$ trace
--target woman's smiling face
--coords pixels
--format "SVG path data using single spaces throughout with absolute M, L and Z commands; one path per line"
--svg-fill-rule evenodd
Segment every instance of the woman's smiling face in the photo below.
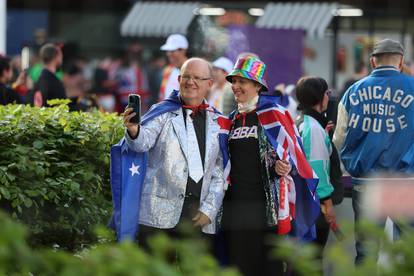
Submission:
M 260 90 L 261 86 L 260 84 L 254 81 L 250 80 L 249 79 L 237 76 L 233 76 L 231 80 L 233 93 L 234 93 L 235 99 L 238 103 L 245 103 L 247 102 L 256 96 L 257 96 Z

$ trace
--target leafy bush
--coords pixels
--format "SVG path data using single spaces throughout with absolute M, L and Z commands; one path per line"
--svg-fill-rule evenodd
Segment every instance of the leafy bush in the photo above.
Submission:
M 335 243 L 326 247 L 324 257 L 326 262 L 330 265 L 331 271 L 330 275 L 339 276 L 356 276 L 375 275 L 392 276 L 396 275 L 401 276 L 406 276 L 413 275 L 414 267 L 414 233 L 413 228 L 404 223 L 403 231 L 400 239 L 394 242 L 389 239 L 383 229 L 371 222 L 366 221 L 362 223 L 361 229 L 366 237 L 365 246 L 367 255 L 362 264 L 354 267 L 354 256 L 348 252 L 349 249 L 343 246 L 349 244 L 353 244 L 353 236 L 351 232 L 354 228 L 347 225 L 343 228 L 346 239 L 340 242 Z M 318 276 L 322 270 L 321 262 L 315 259 L 317 251 L 316 246 L 309 244 L 301 244 L 293 240 L 278 240 L 275 244 L 274 255 L 285 259 L 294 266 L 295 275 Z M 386 261 L 377 262 L 379 252 L 386 257 Z
M 0 206 L 30 228 L 30 244 L 36 246 L 48 246 L 55 245 L 72 250 L 94 241 L 91 227 L 97 224 L 105 224 L 110 216 L 111 200 L 109 181 L 109 158 L 110 146 L 118 141 L 122 135 L 123 130 L 121 119 L 114 114 L 105 114 L 97 111 L 90 113 L 68 112 L 68 108 L 64 103 L 51 108 L 39 108 L 21 105 L 0 106 Z M 59 104 L 63 101 L 55 101 Z
M 133 243 L 112 244 L 98 245 L 90 250 L 86 250 L 75 256 L 67 252 L 48 249 L 31 249 L 25 242 L 26 230 L 23 226 L 11 221 L 6 215 L 0 213 L 0 254 L 0 275 L 76 275 L 80 276 L 93 275 L 122 275 L 159 276 L 197 275 L 204 276 L 212 275 L 217 276 L 238 276 L 237 271 L 230 269 L 221 269 L 213 257 L 209 256 L 200 244 L 193 240 L 173 241 L 164 236 L 156 236 L 151 241 L 153 250 L 151 255 L 141 250 Z M 177 262 L 170 262 L 169 257 L 174 248 L 180 257 Z

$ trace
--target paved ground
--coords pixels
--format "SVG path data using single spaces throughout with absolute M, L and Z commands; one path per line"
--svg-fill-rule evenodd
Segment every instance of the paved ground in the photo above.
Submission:
M 352 203 L 351 198 L 345 197 L 343 201 L 340 205 L 335 207 L 335 209 L 337 216 L 339 225 L 348 228 L 353 228 L 354 225 L 353 220 L 353 216 Z M 347 241 L 343 243 L 343 247 L 350 256 L 354 259 L 356 255 L 355 251 L 353 230 L 351 233 L 347 233 Z M 385 230 L 388 234 L 390 238 L 393 236 L 392 231 L 393 231 L 392 226 L 392 221 L 388 219 L 385 228 Z M 324 276 L 333 276 L 332 272 L 330 267 L 331 265 L 325 262 L 324 265 Z M 330 233 L 327 246 L 331 245 L 331 244 L 336 242 L 335 236 L 331 231 Z M 380 254 L 378 262 L 384 264 L 387 262 L 387 258 L 384 254 Z
M 336 206 L 335 209 L 337 215 L 338 221 L 338 226 L 343 227 L 349 228 L 347 227 L 353 228 L 353 215 L 351 198 L 345 197 L 343 201 L 340 205 Z M 351 235 L 343 245 L 343 248 L 354 258 L 356 254 L 355 253 L 353 230 Z M 332 275 L 330 265 L 325 262 L 324 265 L 324 276 Z M 327 246 L 328 246 L 336 241 L 335 235 L 331 232 L 330 233 Z M 349 235 L 349 233 L 346 234 Z

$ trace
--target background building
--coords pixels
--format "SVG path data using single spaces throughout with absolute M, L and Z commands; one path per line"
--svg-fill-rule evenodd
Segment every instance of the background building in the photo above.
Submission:
M 23 45 L 30 45 L 35 48 L 47 41 L 61 42 L 65 44 L 65 59 L 80 57 L 89 60 L 120 56 L 131 42 L 139 42 L 142 47 L 142 58 L 146 63 L 155 55 L 159 55 L 158 50 L 166 36 L 173 31 L 188 35 L 190 42 L 190 53 L 211 58 L 224 54 L 234 58 L 236 51 L 231 52 L 228 48 L 237 36 L 237 28 L 251 34 L 246 36 L 250 40 L 256 40 L 254 28 L 278 30 L 284 32 L 285 36 L 265 44 L 273 44 L 272 52 L 283 54 L 284 48 L 292 49 L 292 45 L 296 44 L 297 48 L 291 59 L 270 61 L 272 67 L 286 68 L 272 76 L 276 82 L 289 82 L 297 76 L 304 74 L 319 75 L 329 80 L 332 86 L 339 89 L 347 78 L 353 73 L 355 65 L 360 62 L 368 64 L 368 54 L 374 40 L 387 36 L 401 41 L 407 49 L 408 62 L 411 62 L 412 36 L 414 29 L 414 4 L 407 0 L 392 1 L 388 0 L 374 1 L 339 1 L 335 2 L 311 1 L 214 1 L 194 2 L 113 0 L 109 1 L 87 0 L 62 0 L 58 1 L 46 0 L 7 0 L 7 23 L 6 50 L 9 55 L 19 54 Z M 298 36 L 297 32 L 303 32 L 303 41 L 292 44 L 287 43 L 286 31 L 290 31 L 293 36 Z M 336 11 L 342 8 L 358 8 L 361 14 L 340 14 Z M 294 75 L 278 78 L 284 72 L 295 70 Z M 233 36 L 229 40 L 228 29 L 233 29 Z M 236 45 L 241 45 L 239 40 Z

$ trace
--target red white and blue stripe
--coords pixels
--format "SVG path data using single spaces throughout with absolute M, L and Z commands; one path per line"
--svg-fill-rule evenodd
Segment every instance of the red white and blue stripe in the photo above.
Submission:
M 281 106 L 277 104 L 278 98 L 274 96 L 261 95 L 257 107 L 257 112 L 260 123 L 265 131 L 265 135 L 276 151 L 280 159 L 288 159 L 295 168 L 298 174 L 291 174 L 295 187 L 296 198 L 293 203 L 294 203 L 292 215 L 294 217 L 293 230 L 292 234 L 306 240 L 310 240 L 316 238 L 315 227 L 315 222 L 320 213 L 320 205 L 317 197 L 316 190 L 318 179 L 308 162 L 304 153 L 303 147 L 299 133 L 289 113 Z

